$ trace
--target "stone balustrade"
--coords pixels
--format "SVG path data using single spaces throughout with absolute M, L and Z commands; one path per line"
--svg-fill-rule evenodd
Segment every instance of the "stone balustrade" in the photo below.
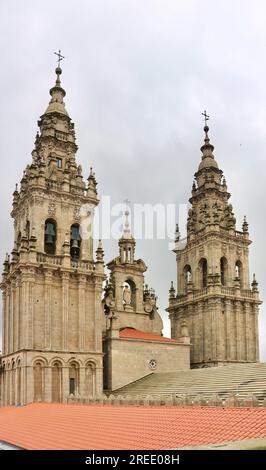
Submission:
M 70 395 L 67 401 L 70 404 L 82 404 L 124 406 L 122 405 L 131 406 L 178 406 L 183 407 L 187 406 L 212 407 L 266 407 L 266 398 L 261 403 L 255 395 L 251 394 L 240 398 L 238 394 L 234 394 L 232 393 L 223 398 L 218 394 L 214 394 L 210 397 L 205 397 L 201 394 L 196 396 L 184 395 L 147 395 L 145 396 L 141 395 L 137 396 L 127 395 L 115 395 L 111 394 L 108 396 L 104 394 L 96 397 L 85 397 Z
M 40 263 L 47 264 L 45 263 L 50 264 L 61 266 L 63 257 L 61 256 L 49 255 L 41 253 L 37 253 L 37 262 Z

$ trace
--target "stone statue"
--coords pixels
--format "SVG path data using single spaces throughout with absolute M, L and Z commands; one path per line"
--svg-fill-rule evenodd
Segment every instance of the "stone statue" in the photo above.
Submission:
M 127 305 L 131 305 L 131 292 L 130 287 L 126 285 L 124 288 L 123 295 L 123 300 L 126 306 Z

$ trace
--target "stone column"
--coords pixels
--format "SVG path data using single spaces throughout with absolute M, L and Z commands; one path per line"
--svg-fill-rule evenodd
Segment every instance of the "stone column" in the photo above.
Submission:
M 0 376 L 0 406 L 4 406 L 5 404 L 5 370 Z
M 20 337 L 21 319 L 20 300 L 20 280 L 17 280 L 16 289 L 16 294 L 17 292 L 16 299 L 16 316 L 17 320 L 16 331 L 16 339 L 17 349 L 20 349 Z
M 27 274 L 24 270 L 24 272 L 22 272 L 22 278 L 21 282 L 22 288 L 22 293 L 20 307 L 21 305 L 21 319 L 22 323 L 21 334 L 21 348 L 28 348 L 28 329 L 29 307 L 29 296 L 30 298 L 29 292 L 30 288 L 29 287 L 30 283 L 29 283 Z
M 13 382 L 15 386 L 15 393 L 13 392 L 15 396 L 15 401 L 14 405 L 17 405 L 18 403 L 18 370 L 16 365 L 16 368 L 12 371 L 14 375 L 14 377 Z
M 101 353 L 102 351 L 102 307 L 101 303 L 102 287 L 103 278 L 101 277 L 95 279 L 95 302 L 94 306 L 95 314 L 94 324 L 95 332 L 94 330 L 95 344 L 95 351 Z
M 241 343 L 242 337 L 241 339 L 240 322 L 240 302 L 236 300 L 235 311 L 236 330 L 236 360 L 239 361 L 241 360 Z
M 196 336 L 198 337 L 196 343 L 195 341 L 194 356 L 194 362 L 198 362 L 196 363 L 202 362 L 205 360 L 206 350 L 206 341 L 207 337 L 205 329 L 205 317 L 203 314 L 203 307 L 204 303 L 203 302 L 199 302 L 197 306 L 198 309 L 197 320 Z M 205 314 L 206 316 L 206 311 Z
M 24 362 L 25 358 L 23 358 L 21 370 L 21 404 L 24 405 L 27 403 L 26 398 L 26 385 L 27 387 L 26 368 Z
M 13 343 L 12 352 L 18 351 L 17 350 L 16 334 L 17 330 L 18 316 L 17 317 L 18 312 L 17 305 L 16 301 L 17 297 L 16 281 L 14 280 L 12 284 L 12 299 L 13 309 L 13 324 L 12 328 L 13 332 Z
M 28 278 L 28 302 L 27 329 L 27 346 L 28 350 L 33 348 L 34 338 L 33 339 L 34 331 L 34 318 L 33 314 L 34 306 L 33 308 L 34 297 L 35 275 L 35 270 L 31 268 Z
M 7 324 L 6 320 L 7 314 L 7 293 L 5 289 L 2 294 L 2 336 L 3 342 L 2 346 L 3 354 L 4 356 L 6 354 L 7 344 L 6 332 L 7 328 Z M 3 390 L 2 386 L 1 389 Z
M 84 351 L 85 349 L 85 335 L 86 331 L 85 326 L 85 311 L 86 307 L 85 302 L 86 277 L 87 276 L 81 275 L 79 276 L 78 293 L 78 306 L 79 312 L 78 310 L 79 320 L 79 329 L 78 333 L 79 337 L 78 336 L 79 351 Z
M 245 301 L 244 307 L 245 325 L 245 347 L 246 361 L 250 361 L 250 339 L 251 341 L 250 334 L 250 326 L 249 317 L 250 307 L 248 303 L 246 302 Z
M 52 341 L 51 334 L 52 336 L 51 327 L 51 314 L 52 292 L 52 272 L 50 271 L 45 271 L 44 278 L 44 294 L 45 326 L 45 339 L 44 343 L 45 345 L 45 349 L 50 350 L 52 346 Z
M 94 392 L 96 396 L 102 395 L 103 391 L 103 368 L 98 366 L 97 366 L 95 370 L 95 379 Z
M 79 368 L 79 388 L 78 392 L 81 397 L 85 397 L 85 366 L 83 366 Z
M 69 273 L 63 271 L 62 276 L 62 301 L 63 323 L 63 350 L 67 350 L 68 348 L 68 326 L 69 304 Z
M 255 305 L 254 310 L 255 308 L 255 315 L 254 320 L 255 324 L 254 327 L 254 331 L 255 339 L 254 337 L 255 352 L 255 356 L 254 358 L 256 362 L 259 362 L 260 359 L 259 354 L 259 338 L 258 323 L 259 309 L 258 305 Z
M 32 403 L 34 398 L 34 382 L 33 367 L 32 365 L 28 365 L 26 369 L 27 386 L 26 391 L 26 397 L 27 403 Z
M 45 366 L 45 389 L 44 391 L 45 401 L 49 403 L 52 401 L 52 368 L 49 364 L 49 366 Z
M 212 346 L 211 351 L 211 355 L 212 361 L 216 362 L 218 358 L 217 356 L 218 346 L 218 340 L 220 332 L 219 331 L 219 320 L 217 308 L 219 306 L 217 305 L 219 301 L 215 299 L 216 300 L 211 300 L 210 304 L 211 314 L 211 342 Z
M 118 277 L 116 284 L 117 284 L 116 287 L 115 298 L 116 296 L 116 309 L 119 310 L 123 310 L 123 283 L 121 286 L 120 280 Z
M 136 312 L 142 312 L 143 310 L 143 297 L 142 288 L 138 287 L 136 287 Z
M 20 334 L 19 343 L 20 349 L 26 348 L 25 347 L 25 335 L 24 337 L 25 329 L 25 306 L 26 286 L 24 281 L 23 283 L 23 278 L 21 278 L 20 295 L 19 303 L 20 307 Z
M 67 400 L 69 393 L 69 367 L 64 365 L 62 368 L 62 402 L 66 404 Z
M 7 373 L 6 368 L 5 366 L 5 371 L 3 375 L 3 391 L 2 395 L 3 399 L 3 405 L 7 405 Z
M 11 284 L 10 289 L 10 297 L 9 314 L 8 329 L 9 335 L 8 346 L 9 344 L 8 351 L 9 354 L 13 352 L 13 344 L 14 334 L 13 336 L 14 330 L 14 303 L 13 288 L 13 284 Z
M 226 329 L 225 348 L 226 348 L 225 357 L 226 360 L 229 361 L 232 359 L 231 341 L 230 339 L 232 334 L 231 327 L 231 314 L 232 316 L 231 307 L 231 301 L 229 300 L 225 300 L 225 321 Z
M 249 263 L 249 252 L 248 248 L 244 248 L 244 252 L 243 267 L 243 285 L 244 289 L 250 289 L 250 282 Z

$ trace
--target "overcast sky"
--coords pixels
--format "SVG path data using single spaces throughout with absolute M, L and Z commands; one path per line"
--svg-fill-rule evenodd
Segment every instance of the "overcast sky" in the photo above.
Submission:
M 114 203 L 129 198 L 132 203 L 186 203 L 190 194 L 193 178 L 201 157 L 200 147 L 203 141 L 203 125 L 201 113 L 205 108 L 210 115 L 210 138 L 215 147 L 215 156 L 226 177 L 239 228 L 242 224 L 243 216 L 247 214 L 252 241 L 250 263 L 251 273 L 256 272 L 262 299 L 266 296 L 265 204 L 266 146 L 266 2 L 256 0 L 186 0 L 80 0 L 72 1 L 0 0 L 1 105 L 0 109 L 1 201 L 0 221 L 1 227 L 0 257 L 12 249 L 13 239 L 12 221 L 9 215 L 15 183 L 19 182 L 24 168 L 30 161 L 39 116 L 45 111 L 49 98 L 49 88 L 54 84 L 55 52 L 60 47 L 66 58 L 63 64 L 62 83 L 67 92 L 66 107 L 76 126 L 77 141 L 79 148 L 77 158 L 87 176 L 91 164 L 96 174 L 100 196 L 110 195 Z M 170 281 L 176 278 L 175 255 L 169 251 L 168 241 L 149 241 L 137 242 L 137 256 L 143 258 L 148 266 L 147 280 L 156 290 L 168 334 L 169 324 L 164 310 L 167 306 Z M 260 323 L 262 359 L 266 360 L 265 307 L 261 308 Z M 117 255 L 116 242 L 105 243 L 106 261 Z

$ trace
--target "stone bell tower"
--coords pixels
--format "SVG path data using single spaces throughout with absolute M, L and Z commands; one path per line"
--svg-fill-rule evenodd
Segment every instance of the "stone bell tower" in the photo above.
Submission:
M 153 289 L 149 289 L 147 285 L 144 285 L 144 277 L 147 267 L 142 259 L 135 260 L 135 248 L 136 242 L 131 232 L 128 219 L 129 215 L 129 211 L 125 210 L 125 222 L 122 235 L 118 243 L 119 247 L 119 256 L 106 264 L 110 272 L 110 277 L 105 289 L 105 293 L 103 301 L 103 335 L 110 326 L 110 318 L 114 315 L 116 319 L 116 325 L 117 331 L 127 327 L 136 329 L 147 332 L 151 332 L 160 335 L 162 334 L 163 324 L 156 305 L 157 298 Z
M 91 170 L 87 184 L 83 179 L 81 166 L 77 165 L 75 156 L 77 149 L 74 126 L 66 110 L 64 102 L 65 93 L 60 80 L 61 73 L 60 61 L 56 70 L 56 82 L 50 91 L 51 99 L 46 110 L 38 122 L 39 130 L 36 137 L 31 163 L 26 167 L 20 185 L 13 194 L 14 246 L 11 254 L 6 257 L 1 287 L 3 294 L 3 354 L 1 364 L 2 404 L 23 404 L 35 401 L 64 402 L 70 394 L 91 395 L 102 392 L 102 350 L 101 305 L 102 283 L 104 279 L 103 252 L 100 245 L 97 251 L 97 258 L 94 262 L 92 237 L 93 211 L 98 202 L 95 177 Z
M 172 338 L 180 337 L 180 330 L 183 320 L 187 322 L 191 339 L 191 367 L 206 367 L 236 363 L 259 362 L 258 330 L 259 298 L 258 285 L 254 275 L 252 286 L 250 286 L 249 266 L 249 235 L 248 224 L 245 217 L 241 232 L 236 229 L 236 223 L 225 178 L 216 161 L 213 154 L 214 147 L 210 142 L 208 134 L 209 128 L 205 125 L 205 140 L 201 150 L 203 155 L 193 185 L 187 225 L 187 242 L 181 241 L 178 226 L 176 236 L 177 282 L 177 296 L 173 285 L 171 286 L 168 311 L 171 322 Z

